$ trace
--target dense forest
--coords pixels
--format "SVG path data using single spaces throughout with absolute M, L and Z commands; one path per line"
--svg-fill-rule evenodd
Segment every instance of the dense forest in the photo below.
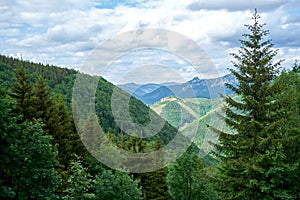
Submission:
M 212 144 L 216 149 L 204 158 L 199 157 L 199 148 L 193 143 L 179 159 L 168 166 L 153 172 L 141 173 L 123 172 L 109 168 L 94 158 L 82 143 L 83 134 L 94 129 L 93 116 L 86 115 L 86 120 L 81 129 L 76 128 L 73 112 L 77 105 L 72 100 L 72 93 L 75 79 L 80 72 L 75 70 L 25 61 L 0 55 L 0 135 L 1 139 L 0 160 L 0 199 L 114 199 L 118 200 L 147 199 L 178 199 L 182 200 L 213 199 L 300 199 L 300 73 L 300 66 L 297 61 L 290 71 L 281 69 L 282 61 L 274 62 L 277 53 L 268 37 L 268 31 L 264 29 L 264 24 L 259 23 L 259 16 L 256 12 L 253 17 L 254 23 L 245 27 L 250 31 L 244 35 L 238 54 L 232 54 L 234 67 L 228 70 L 239 80 L 238 86 L 226 85 L 236 94 L 222 97 L 225 103 L 224 112 L 219 114 L 219 120 L 224 120 L 231 131 L 225 132 L 207 124 L 207 128 L 218 134 L 219 142 Z M 177 129 L 166 122 L 164 126 L 157 135 L 144 139 L 123 133 L 122 129 L 115 122 L 111 107 L 111 95 L 117 87 L 100 77 L 95 96 L 95 110 L 102 128 L 110 142 L 123 149 L 134 153 L 149 152 L 160 149 L 169 143 L 177 133 Z M 146 125 L 150 122 L 149 113 L 156 114 L 140 101 L 131 96 L 129 108 L 132 120 L 141 125 Z M 118 112 L 123 113 L 122 107 Z

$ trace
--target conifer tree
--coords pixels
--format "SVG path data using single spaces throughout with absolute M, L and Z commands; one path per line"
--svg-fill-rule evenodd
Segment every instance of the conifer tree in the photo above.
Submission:
M 283 186 L 289 181 L 284 176 L 295 167 L 289 165 L 286 159 L 286 150 L 284 144 L 288 140 L 287 129 L 290 128 L 286 125 L 293 117 L 292 106 L 296 99 L 294 94 L 284 95 L 278 84 L 273 84 L 274 79 L 277 74 L 281 62 L 272 63 L 278 51 L 272 49 L 273 45 L 270 40 L 264 38 L 268 35 L 268 31 L 263 29 L 264 25 L 259 23 L 259 16 L 256 11 L 253 17 L 254 22 L 253 25 L 246 25 L 250 32 L 243 35 L 245 39 L 240 41 L 242 45 L 237 54 L 232 54 L 235 60 L 234 65 L 236 69 L 230 69 L 231 73 L 236 77 L 239 82 L 238 86 L 227 84 L 228 87 L 241 97 L 241 100 L 235 100 L 230 96 L 224 97 L 226 104 L 224 110 L 226 115 L 224 119 L 227 125 L 233 129 L 233 133 L 227 133 L 211 128 L 219 134 L 219 143 L 215 144 L 216 149 L 215 153 L 221 164 L 220 169 L 219 185 L 218 189 L 223 193 L 223 198 L 228 199 L 295 199 L 295 194 L 287 188 Z
M 167 178 L 167 174 L 168 172 L 167 167 L 151 172 L 145 173 L 143 174 L 144 182 L 142 186 L 143 186 L 144 195 L 144 199 L 159 200 L 165 200 L 169 199 L 168 191 Z M 155 145 L 154 150 L 161 150 L 162 146 L 161 141 L 159 137 L 158 136 Z M 162 151 L 160 154 L 159 162 L 164 162 L 163 153 Z M 150 164 L 154 165 L 154 162 Z
M 292 72 L 299 73 L 300 73 L 300 64 L 299 60 L 295 60 L 295 62 L 292 68 Z
M 38 121 L 27 122 L 27 121 L 20 123 L 17 117 L 12 117 L 10 111 L 13 105 L 8 102 L 12 99 L 4 99 L 0 98 L 0 136 L 1 140 L 0 161 L 0 199 L 55 199 L 55 191 L 60 184 L 60 180 L 55 168 L 57 165 L 57 159 L 56 161 L 57 152 L 51 143 L 52 137 L 44 134 L 41 125 Z
M 32 106 L 32 114 L 33 112 L 35 118 L 37 119 L 41 119 L 45 125 L 44 131 L 49 132 L 50 126 L 50 118 L 53 117 L 52 112 L 53 108 L 53 104 L 51 100 L 51 95 L 50 90 L 47 84 L 42 75 L 39 75 L 33 87 Z
M 16 82 L 13 86 L 12 88 L 11 97 L 15 98 L 17 102 L 16 107 L 15 114 L 18 115 L 22 115 L 24 121 L 26 120 L 30 120 L 31 118 L 31 102 L 32 88 L 28 80 L 29 78 L 25 71 L 24 67 L 20 65 L 17 70 L 16 73 Z
M 31 98 L 31 114 L 33 118 L 40 119 L 43 123 L 43 129 L 45 133 L 53 137 L 52 144 L 57 146 L 58 150 L 58 154 L 57 159 L 59 162 L 57 169 L 60 174 L 62 178 L 63 182 L 62 188 L 59 188 L 57 192 L 61 193 L 65 186 L 66 182 L 68 178 L 65 172 L 74 158 L 75 152 L 74 148 L 78 145 L 78 137 L 72 131 L 71 125 L 67 109 L 63 100 L 61 96 L 52 96 L 50 88 L 45 80 L 42 75 L 39 75 L 33 86 L 33 94 Z

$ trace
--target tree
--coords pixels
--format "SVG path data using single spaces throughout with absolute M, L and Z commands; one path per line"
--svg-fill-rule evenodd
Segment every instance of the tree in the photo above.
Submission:
M 282 95 L 290 97 L 292 93 L 297 96 L 297 101 L 295 101 L 291 108 L 296 115 L 285 125 L 289 127 L 286 133 L 287 137 L 287 142 L 284 142 L 283 147 L 285 151 L 286 160 L 289 166 L 289 168 L 282 179 L 286 179 L 287 180 L 283 186 L 294 194 L 297 194 L 296 199 L 300 199 L 300 181 L 299 183 L 300 172 L 299 168 L 300 164 L 300 145 L 299 147 L 300 139 L 300 123 L 299 125 L 300 117 L 300 75 L 295 71 L 293 70 L 289 72 L 284 72 L 276 79 L 274 84 L 279 85 L 282 89 L 283 93 Z
M 95 187 L 96 199 L 103 200 L 109 199 L 114 200 L 138 200 L 142 199 L 142 192 L 141 188 L 140 188 L 137 180 L 133 180 L 133 177 L 123 172 L 116 171 L 114 172 L 110 170 L 104 169 L 103 170 L 103 171 L 96 176 L 95 185 Z
M 292 72 L 300 73 L 300 65 L 299 60 L 295 60 L 295 62 L 292 68 Z
M 29 79 L 28 75 L 27 75 L 23 66 L 19 66 L 16 72 L 16 82 L 13 86 L 12 88 L 11 97 L 15 98 L 17 102 L 15 112 L 16 115 L 22 115 L 24 121 L 26 120 L 30 120 L 31 118 L 30 113 L 31 115 L 31 100 L 30 98 L 32 94 L 32 87 L 29 83 L 28 79 Z
M 143 182 L 144 180 L 142 187 L 144 195 L 144 199 L 159 200 L 165 200 L 169 198 L 168 192 L 167 177 L 168 171 L 166 167 L 152 172 L 144 173 L 143 174 Z M 159 137 L 158 136 L 155 145 L 154 150 L 161 150 L 162 146 L 161 141 Z M 158 161 L 164 163 L 164 158 L 162 150 L 160 154 L 160 159 L 162 160 Z
M 33 117 L 37 119 L 41 119 L 42 121 L 45 125 L 44 130 L 49 133 L 50 129 L 50 119 L 55 116 L 53 116 L 51 110 L 53 106 L 53 104 L 51 98 L 51 93 L 49 88 L 47 84 L 42 75 L 39 75 L 37 79 L 34 84 L 33 88 L 32 103 L 32 108 L 31 113 L 33 113 Z
M 193 143 L 188 149 L 177 161 L 169 166 L 169 171 L 167 179 L 169 188 L 169 192 L 172 199 L 186 200 L 190 200 L 205 199 L 203 183 L 201 181 L 202 176 L 204 176 L 202 172 L 203 166 L 202 160 L 198 156 L 198 152 L 197 148 Z
M 92 199 L 96 198 L 94 193 L 90 191 L 94 182 L 91 175 L 89 174 L 87 169 L 83 166 L 80 160 L 80 158 L 75 159 L 77 160 L 71 162 L 70 167 L 70 169 L 65 173 L 68 174 L 68 178 L 67 183 L 68 181 L 68 186 L 64 191 L 63 199 L 72 199 L 76 200 L 87 199 Z
M 286 134 L 289 128 L 289 122 L 294 119 L 293 105 L 295 104 L 296 98 L 293 92 L 285 93 L 280 85 L 272 83 L 278 72 L 281 61 L 274 63 L 272 61 L 278 52 L 272 49 L 273 45 L 270 40 L 264 38 L 268 35 L 268 31 L 263 29 L 264 25 L 259 23 L 259 16 L 255 10 L 253 17 L 254 25 L 246 25 L 250 32 L 243 35 L 245 39 L 240 41 L 242 45 L 237 54 L 231 54 L 236 61 L 233 63 L 236 69 L 230 69 L 231 73 L 236 77 L 239 82 L 238 86 L 227 84 L 228 87 L 241 97 L 241 100 L 236 100 L 229 96 L 224 98 L 226 105 L 224 109 L 226 115 L 224 119 L 227 125 L 233 129 L 233 133 L 227 133 L 211 128 L 219 134 L 219 143 L 215 144 L 216 149 L 215 153 L 221 164 L 219 169 L 220 173 L 219 182 L 220 182 L 219 189 L 223 194 L 223 198 L 228 199 L 291 199 L 295 198 L 295 194 L 287 188 L 283 186 L 290 181 L 284 177 L 289 171 L 293 171 L 294 166 L 290 166 L 287 161 L 287 154 L 284 143 L 288 141 L 290 136 Z
M 46 136 L 43 132 L 40 122 L 36 121 L 30 122 L 27 121 L 20 123 L 19 118 L 11 116 L 10 111 L 14 105 L 8 103 L 10 99 L 0 98 L 0 133 L 1 139 L 0 174 L 1 178 L 0 185 L 0 195 L 1 199 L 51 199 L 55 198 L 55 192 L 60 183 L 60 179 L 55 169 L 57 165 L 57 159 L 56 161 L 57 152 L 51 143 L 51 136 Z

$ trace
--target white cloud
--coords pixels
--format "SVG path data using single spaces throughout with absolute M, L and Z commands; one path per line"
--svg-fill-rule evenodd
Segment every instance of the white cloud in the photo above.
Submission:
M 243 25 L 251 22 L 251 16 L 256 6 L 262 17 L 260 21 L 268 23 L 266 28 L 270 30 L 270 36 L 273 40 L 275 47 L 280 49 L 280 58 L 286 58 L 288 66 L 294 58 L 299 58 L 300 6 L 297 0 L 268 0 L 264 1 L 256 0 L 252 1 L 224 0 L 196 0 L 176 1 L 170 0 L 152 1 L 135 0 L 119 3 L 115 1 L 105 2 L 99 5 L 99 1 L 63 0 L 44 1 L 34 0 L 2 0 L 0 4 L 0 38 L 2 50 L 0 53 L 7 55 L 21 53 L 24 59 L 64 66 L 79 67 L 95 47 L 119 33 L 139 28 L 151 27 L 175 31 L 195 41 L 212 59 L 220 74 L 227 73 L 226 68 L 231 66 L 229 52 L 240 46 L 238 40 L 242 38 L 241 34 L 247 31 Z M 185 47 L 180 40 L 177 44 L 174 40 L 174 48 Z M 151 54 L 142 58 L 151 62 Z M 191 74 L 189 70 L 182 69 L 182 73 Z M 182 53 L 189 53 L 189 49 L 183 49 Z M 207 67 L 207 74 L 212 73 Z M 131 63 L 139 64 L 138 60 Z M 101 6 L 98 10 L 95 5 Z M 116 48 L 121 44 L 116 44 Z M 161 62 L 164 62 L 162 57 Z
M 198 0 L 188 5 L 187 8 L 191 10 L 195 11 L 203 9 L 214 10 L 224 9 L 232 11 L 243 10 L 245 10 L 257 8 L 262 11 L 271 10 L 275 9 L 284 4 L 288 2 L 289 1 L 283 0 L 263 0 L 265 1 L 257 0 L 247 1 L 227 0 L 209 0 L 211 1 L 203 0 Z

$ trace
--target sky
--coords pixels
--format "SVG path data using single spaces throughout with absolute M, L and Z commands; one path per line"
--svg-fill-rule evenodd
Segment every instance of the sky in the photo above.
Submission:
M 261 17 L 261 22 L 266 24 L 265 28 L 270 31 L 269 37 L 274 44 L 274 48 L 279 50 L 275 60 L 285 59 L 282 66 L 290 69 L 295 59 L 300 59 L 300 5 L 299 0 L 255 0 L 251 1 L 231 0 L 186 0 L 182 1 L 166 0 L 131 0 L 127 1 L 107 0 L 53 0 L 49 1 L 31 0 L 0 0 L 0 54 L 36 62 L 77 69 L 81 71 L 94 73 L 102 76 L 115 84 L 134 82 L 140 84 L 148 82 L 183 82 L 197 76 L 201 78 L 211 78 L 225 75 L 232 66 L 230 53 L 236 53 L 240 45 L 239 40 L 247 30 L 243 25 L 252 23 L 251 18 L 256 7 Z M 200 55 L 202 61 L 208 57 L 210 61 L 205 64 L 196 61 L 191 57 Z M 138 48 L 141 46 L 130 46 L 134 49 L 123 48 L 137 42 L 143 45 L 150 45 L 149 48 Z M 97 58 L 102 61 L 91 62 Z M 166 39 L 170 42 L 165 43 L 162 39 Z M 94 68 L 89 68 L 92 63 Z M 162 34 L 162 37 L 155 37 Z

